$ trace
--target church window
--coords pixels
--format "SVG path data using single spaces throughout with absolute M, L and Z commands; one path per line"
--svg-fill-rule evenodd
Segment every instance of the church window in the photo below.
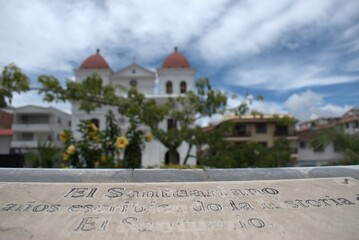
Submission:
M 180 93 L 186 93 L 186 89 L 187 91 L 186 86 L 186 82 L 182 81 L 180 84 Z
M 172 94 L 173 92 L 172 82 L 170 81 L 169 80 L 166 84 L 166 93 L 168 94 Z
M 167 130 L 169 130 L 177 127 L 176 124 L 176 123 L 175 119 L 171 118 L 170 118 L 168 119 L 167 120 Z
M 98 129 L 99 127 L 99 123 L 100 123 L 99 119 L 95 118 L 91 119 L 90 122 L 94 124 Z
M 136 87 L 137 85 L 137 81 L 134 79 L 133 78 L 130 82 L 130 86 L 132 87 Z

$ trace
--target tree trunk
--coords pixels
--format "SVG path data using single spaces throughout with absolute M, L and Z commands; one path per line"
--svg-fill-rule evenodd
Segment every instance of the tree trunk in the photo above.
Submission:
M 185 159 L 183 163 L 183 165 L 186 165 L 188 160 L 190 156 L 190 153 L 193 146 L 192 144 L 189 144 L 187 153 Z

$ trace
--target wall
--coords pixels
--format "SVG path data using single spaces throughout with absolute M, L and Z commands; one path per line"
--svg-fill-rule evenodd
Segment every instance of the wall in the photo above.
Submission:
M 10 147 L 12 136 L 0 136 L 0 154 L 8 154 L 10 151 Z
M 298 146 L 298 165 L 301 166 L 317 166 L 324 165 L 329 162 L 333 161 L 337 161 L 341 159 L 342 159 L 342 155 L 334 150 L 334 145 L 331 143 L 324 147 L 324 151 L 322 152 L 314 152 L 313 148 L 311 147 L 309 142 L 306 142 L 305 147 L 306 148 L 300 148 L 302 147 Z

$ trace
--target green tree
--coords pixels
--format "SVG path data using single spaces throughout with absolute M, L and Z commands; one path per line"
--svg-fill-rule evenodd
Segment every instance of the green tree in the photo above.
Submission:
M 184 96 L 180 96 L 176 98 L 169 98 L 167 102 L 161 106 L 152 106 L 152 108 L 156 108 L 158 118 L 153 121 L 149 121 L 145 117 L 143 120 L 151 129 L 155 138 L 161 142 L 169 150 L 169 164 L 176 164 L 177 156 L 177 150 L 184 142 L 188 143 L 188 149 L 183 163 L 186 164 L 189 158 L 194 156 L 190 155 L 192 148 L 200 144 L 204 144 L 205 140 L 203 130 L 195 123 L 200 119 L 206 117 L 210 117 L 214 114 L 222 114 L 225 112 L 227 104 L 227 96 L 219 90 L 214 90 L 211 85 L 209 79 L 203 78 L 196 82 L 196 93 L 192 91 L 188 91 Z M 159 128 L 159 122 L 166 118 L 173 119 L 174 127 L 168 130 Z
M 25 158 L 26 164 L 28 164 L 32 167 L 36 168 L 40 167 L 41 168 L 53 168 L 56 163 L 60 162 L 60 150 L 54 147 L 53 143 L 52 143 L 48 141 L 38 141 L 36 150 L 28 150 L 25 154 Z
M 24 74 L 21 71 L 15 64 L 11 64 L 9 65 L 4 67 L 4 68 L 1 75 L 0 76 L 0 108 L 2 108 L 8 106 L 8 104 L 11 104 L 14 92 L 16 93 L 20 93 L 28 91 L 30 89 L 30 85 L 28 77 Z
M 263 146 L 263 145 L 257 142 L 248 142 L 238 143 L 228 142 L 224 133 L 228 133 L 232 129 L 234 125 L 229 122 L 225 122 L 212 130 L 212 134 L 208 135 L 208 147 L 199 157 L 199 159 L 203 165 L 218 168 L 237 168 L 260 167 L 285 167 L 289 165 L 291 160 L 290 156 L 291 152 L 289 141 L 284 138 L 275 139 L 272 147 Z
M 65 145 L 63 156 L 65 166 L 80 168 L 84 167 L 89 168 L 103 168 L 122 167 L 126 165 L 121 157 L 121 150 L 116 146 L 116 142 L 122 133 L 116 124 L 115 116 L 111 110 L 106 116 L 106 128 L 101 132 L 94 124 L 87 120 L 81 120 L 77 127 L 77 131 L 81 134 L 81 138 L 78 140 L 74 139 L 72 132 L 68 130 L 61 133 L 60 138 Z
M 210 117 L 214 114 L 224 114 L 227 110 L 227 95 L 218 90 L 214 90 L 207 78 L 200 79 L 196 83 L 196 93 L 191 91 L 187 92 L 185 96 L 181 96 L 175 99 L 169 98 L 166 103 L 158 104 L 155 100 L 146 98 L 134 88 L 129 89 L 119 86 L 123 91 L 128 92 L 126 97 L 116 95 L 114 86 L 103 85 L 101 77 L 97 74 L 93 74 L 80 82 L 67 81 L 64 88 L 54 76 L 44 75 L 39 76 L 38 81 L 42 86 L 39 91 L 40 94 L 44 94 L 44 100 L 49 102 L 56 101 L 70 101 L 77 102 L 80 110 L 88 112 L 106 105 L 115 106 L 118 108 L 118 112 L 129 120 L 130 126 L 125 134 L 129 139 L 129 146 L 137 151 L 143 149 L 146 132 L 140 127 L 144 125 L 152 133 L 155 138 L 168 148 L 170 157 L 170 163 L 175 163 L 177 150 L 181 144 L 185 142 L 189 143 L 189 147 L 184 163 L 186 164 L 190 157 L 191 149 L 198 144 L 206 144 L 206 140 L 202 131 L 196 124 L 197 120 L 204 117 Z M 158 127 L 160 123 L 167 118 L 172 118 L 178 126 L 167 131 Z M 243 103 L 233 110 L 235 114 L 243 114 L 249 109 L 246 103 Z M 84 166 L 92 166 L 93 164 L 88 163 Z M 74 164 L 74 166 L 81 166 L 84 164 Z M 206 133 L 205 136 L 210 135 L 213 133 Z
M 115 166 L 128 167 L 140 167 L 141 163 L 141 152 L 144 147 L 144 143 L 146 136 L 146 132 L 140 129 L 142 122 L 143 107 L 150 105 L 154 102 L 146 103 L 144 95 L 140 93 L 134 88 L 129 89 L 119 86 L 124 92 L 127 92 L 127 97 L 119 96 L 115 94 L 115 87 L 104 85 L 101 77 L 97 74 L 93 74 L 80 82 L 67 82 L 66 86 L 62 87 L 56 77 L 43 75 L 38 78 L 43 87 L 39 92 L 45 94 L 44 100 L 49 102 L 56 101 L 64 101 L 68 100 L 77 102 L 80 110 L 90 112 L 96 109 L 105 106 L 112 106 L 117 107 L 119 114 L 127 118 L 130 127 L 126 131 L 125 135 L 129 140 L 128 148 L 125 152 L 127 156 L 121 163 Z M 107 119 L 107 125 L 113 130 L 101 133 L 108 144 L 103 148 L 113 152 L 113 147 L 117 137 L 119 137 L 114 135 L 115 123 L 113 119 L 114 115 L 111 113 L 112 117 Z M 81 148 L 84 148 L 88 141 L 84 141 Z M 89 168 L 95 165 L 84 164 Z M 86 139 L 86 134 L 83 133 L 83 139 Z M 111 160 L 114 157 L 110 156 Z M 76 164 L 74 166 L 79 167 Z M 78 130 L 83 129 L 83 127 Z

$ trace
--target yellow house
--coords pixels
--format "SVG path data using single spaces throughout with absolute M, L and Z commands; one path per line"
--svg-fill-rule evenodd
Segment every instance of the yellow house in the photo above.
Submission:
M 227 134 L 226 140 L 233 143 L 238 144 L 246 142 L 256 142 L 268 147 L 272 147 L 276 138 L 283 137 L 289 140 L 292 151 L 291 158 L 296 161 L 297 157 L 297 145 L 298 137 L 295 130 L 295 124 L 297 121 L 293 116 L 289 115 L 244 115 L 242 116 L 227 116 L 220 122 L 214 125 L 204 128 L 204 131 L 209 131 L 225 122 L 231 121 L 234 125 L 233 130 Z

